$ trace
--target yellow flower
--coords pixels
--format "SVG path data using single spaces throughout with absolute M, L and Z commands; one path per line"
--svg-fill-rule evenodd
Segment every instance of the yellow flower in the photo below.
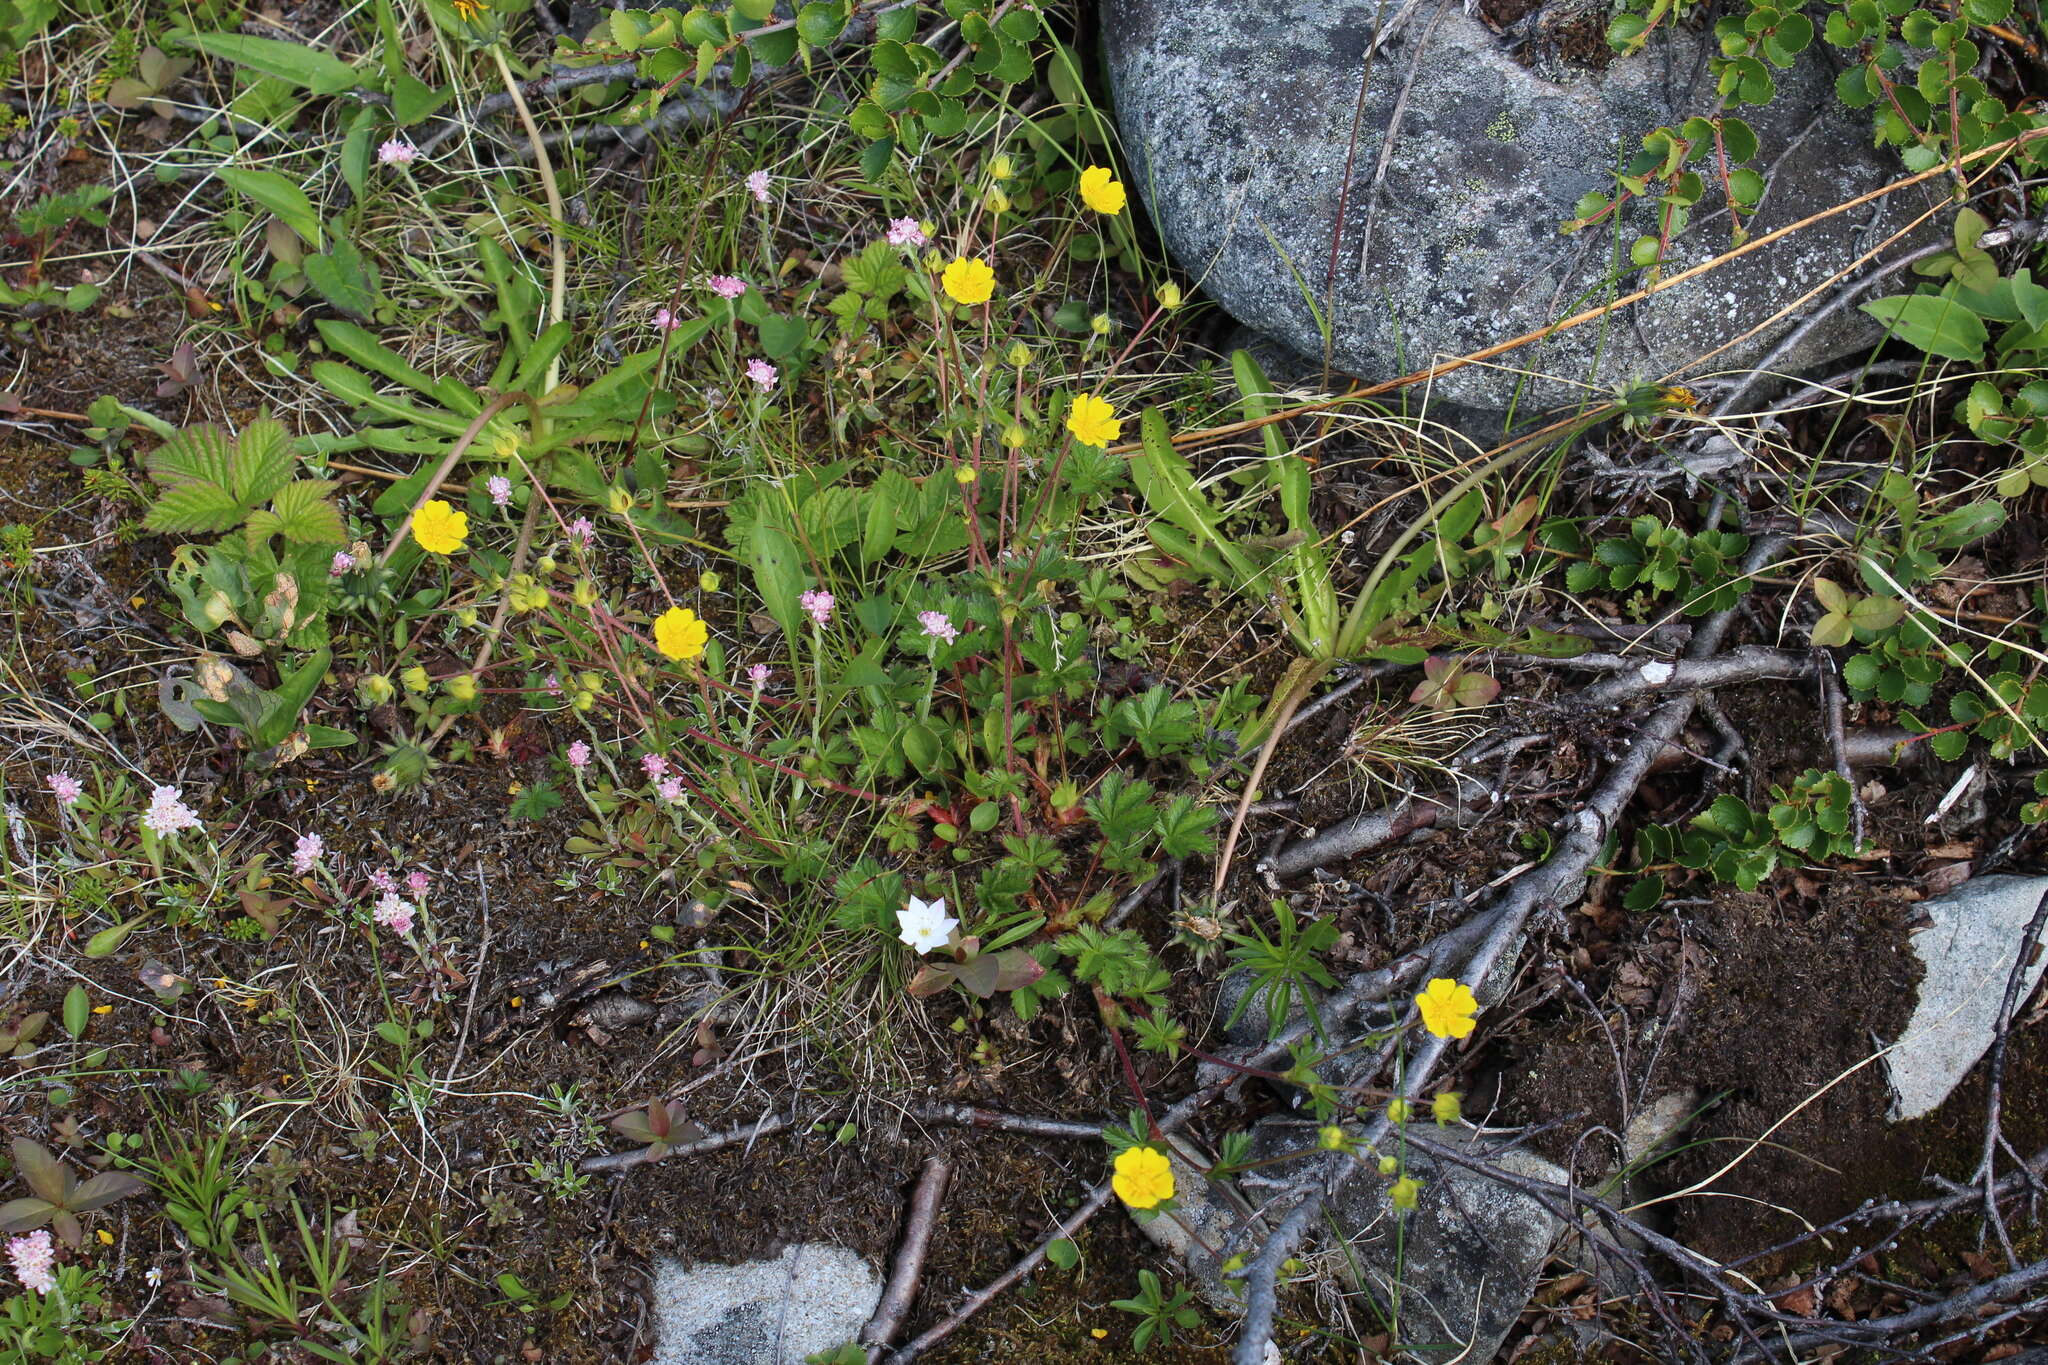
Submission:
M 1474 1019 L 1479 1007 L 1471 989 L 1453 979 L 1438 978 L 1430 981 L 1425 990 L 1414 998 L 1425 1027 L 1434 1036 L 1461 1039 L 1473 1032 Z
M 942 285 L 948 296 L 958 303 L 966 305 L 978 305 L 986 302 L 993 296 L 995 279 L 993 270 L 985 261 L 958 257 L 945 267 L 942 276 Z
M 1079 192 L 1087 206 L 1098 213 L 1113 216 L 1122 212 L 1128 200 L 1124 186 L 1114 178 L 1114 174 L 1109 168 L 1090 166 L 1082 171 L 1079 181 Z
M 1167 1157 L 1152 1147 L 1134 1146 L 1124 1150 L 1115 1158 L 1112 1184 L 1114 1191 L 1126 1204 L 1136 1209 L 1151 1209 L 1173 1197 L 1175 1188 L 1174 1175 Z
M 458 18 L 466 22 L 474 22 L 481 14 L 484 8 L 479 0 L 453 0 L 452 6 Z
M 654 636 L 657 647 L 662 654 L 673 660 L 685 660 L 694 658 L 702 654 L 708 639 L 708 628 L 691 609 L 671 607 L 654 622 Z
M 441 555 L 450 555 L 462 549 L 467 534 L 468 522 L 466 513 L 441 499 L 433 499 L 426 503 L 415 513 L 411 530 L 414 540 L 428 552 Z
M 1108 401 L 1094 395 L 1080 394 L 1073 399 L 1066 422 L 1067 428 L 1078 442 L 1084 445 L 1102 448 L 1117 440 L 1121 432 L 1121 423 Z
M 1445 1091 L 1438 1094 L 1432 1102 L 1433 1117 L 1440 1127 L 1460 1120 L 1462 1116 L 1461 1096 L 1456 1092 Z
M 1420 1181 L 1412 1177 L 1404 1176 L 1393 1183 L 1389 1190 L 1390 1201 L 1395 1209 L 1412 1210 L 1417 1207 L 1422 1186 Z

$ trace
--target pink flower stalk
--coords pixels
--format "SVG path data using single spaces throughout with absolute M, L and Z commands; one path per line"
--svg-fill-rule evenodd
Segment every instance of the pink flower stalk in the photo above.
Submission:
M 323 838 L 317 833 L 308 833 L 297 838 L 292 859 L 292 867 L 295 874 L 303 876 L 309 874 L 319 862 L 325 851 Z
M 765 663 L 756 663 L 749 668 L 747 675 L 755 691 L 759 692 L 764 688 L 770 677 L 770 669 Z
M 679 776 L 670 776 L 658 784 L 658 793 L 665 802 L 674 805 L 682 804 L 685 799 L 685 789 L 683 779 Z
M 668 763 L 664 755 L 651 753 L 643 755 L 641 764 L 649 780 L 654 780 L 663 777 L 668 771 Z
M 580 771 L 588 765 L 592 757 L 592 750 L 588 743 L 582 740 L 576 740 L 567 748 L 566 761 L 571 768 Z
M 373 918 L 376 923 L 402 936 L 410 934 L 414 924 L 415 907 L 393 892 L 386 892 L 379 899 L 373 911 Z
M 671 331 L 681 326 L 683 319 L 673 313 L 666 306 L 657 310 L 653 318 L 653 325 L 659 331 Z
M 727 275 L 712 275 L 708 282 L 709 288 L 717 295 L 728 300 L 736 298 L 745 292 L 748 287 L 744 279 Z
M 891 220 L 887 231 L 886 238 L 889 244 L 900 247 L 918 248 L 928 244 L 929 239 L 917 219 L 905 217 Z
M 542 684 L 543 689 L 548 695 L 557 697 L 562 695 L 563 690 L 558 674 L 552 671 L 544 677 Z
M 822 590 L 809 590 L 799 596 L 799 606 L 810 615 L 815 624 L 821 627 L 829 624 L 836 604 L 832 593 Z
M 747 175 L 745 183 L 748 190 L 758 202 L 765 203 L 770 199 L 769 189 L 770 177 L 764 169 L 758 169 Z
M 506 507 L 509 503 L 512 491 L 512 486 L 508 478 L 502 475 L 494 475 L 489 478 L 486 485 L 489 496 L 494 505 L 501 508 Z
M 356 567 L 357 561 L 354 555 L 344 550 L 339 550 L 334 553 L 328 570 L 331 577 L 338 577 L 350 571 Z
M 926 637 L 949 644 L 958 640 L 959 631 L 943 612 L 932 610 L 919 613 L 918 618 L 923 633 Z
M 55 1289 L 54 1265 L 55 1260 L 52 1236 L 48 1230 L 38 1230 L 9 1240 L 7 1250 L 16 1276 L 26 1289 L 41 1293 L 49 1293 Z
M 181 830 L 200 827 L 201 821 L 197 814 L 183 802 L 180 790 L 173 785 L 159 785 L 154 788 L 150 807 L 142 818 L 142 824 L 154 833 L 164 836 L 174 835 Z
M 758 357 L 749 361 L 746 368 L 747 378 L 758 385 L 765 392 L 772 390 L 777 381 L 778 373 L 777 368 Z
M 430 887 L 430 875 L 423 870 L 415 870 L 407 874 L 405 884 L 408 890 L 416 897 L 423 896 Z
M 594 539 L 594 526 L 587 516 L 578 516 L 567 527 L 567 536 L 579 546 L 587 548 Z
M 69 807 L 78 801 L 82 794 L 82 783 L 69 773 L 60 771 L 48 774 L 45 780 L 54 797 L 60 806 Z
M 409 164 L 417 158 L 417 148 L 403 138 L 393 138 L 382 143 L 377 150 L 377 157 L 381 164 Z

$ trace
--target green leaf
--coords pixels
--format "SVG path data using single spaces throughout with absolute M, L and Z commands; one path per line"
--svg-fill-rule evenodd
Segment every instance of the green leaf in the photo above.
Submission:
M 342 311 L 364 319 L 369 317 L 377 301 L 376 278 L 352 240 L 337 231 L 333 248 L 329 252 L 307 256 L 302 263 L 307 282 L 326 300 Z
M 334 95 L 354 88 L 360 83 L 356 71 L 347 63 L 329 53 L 302 44 L 235 33 L 202 33 L 185 35 L 182 42 L 210 55 L 261 73 L 318 95 Z
M 803 41 L 814 46 L 823 46 L 835 40 L 845 27 L 847 17 L 843 4 L 829 3 L 824 0 L 813 0 L 797 12 L 796 19 L 796 31 Z
M 1890 326 L 1898 337 L 1926 353 L 1968 363 L 1981 363 L 1989 334 L 1980 316 L 1951 297 L 1931 294 L 1889 296 L 1860 305 L 1862 310 Z
M 452 89 L 429 87 L 409 73 L 400 73 L 391 84 L 391 116 L 401 126 L 410 126 L 429 116 L 451 97 Z
M 64 999 L 62 1009 L 62 1020 L 67 1033 L 75 1040 L 83 1036 L 90 1021 L 90 996 L 84 985 L 75 983 L 71 986 Z
M 84 956 L 91 959 L 103 958 L 115 952 L 128 935 L 154 914 L 153 910 L 94 934 L 84 950 Z
M 860 166 L 863 177 L 869 184 L 878 184 L 891 163 L 896 144 L 892 137 L 881 137 L 870 143 L 863 151 L 860 158 Z
M 347 530 L 338 509 L 328 496 L 337 485 L 330 480 L 298 480 L 279 490 L 269 511 L 251 514 L 248 533 L 254 538 L 275 534 L 297 544 L 338 545 L 347 539 Z
M 775 0 L 732 0 L 732 11 L 755 23 L 765 23 L 774 15 Z
M 299 185 L 276 172 L 224 166 L 218 172 L 222 181 L 232 189 L 257 203 L 276 217 L 310 245 L 319 248 L 322 244 L 322 233 L 318 217 L 304 191 Z
M 240 434 L 234 449 L 231 487 L 236 497 L 247 507 L 269 500 L 289 481 L 296 467 L 297 457 L 293 451 L 289 434 L 281 423 L 271 419 L 260 419 L 248 424 Z
M 798 599 L 804 589 L 806 577 L 801 557 L 795 544 L 781 528 L 762 520 L 751 527 L 745 543 L 745 553 L 764 607 L 792 641 L 804 635 L 800 625 L 801 611 Z

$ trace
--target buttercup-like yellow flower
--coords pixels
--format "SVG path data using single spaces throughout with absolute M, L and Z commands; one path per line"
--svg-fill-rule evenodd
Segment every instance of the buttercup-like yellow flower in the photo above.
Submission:
M 971 306 L 987 302 L 993 296 L 995 279 L 993 270 L 985 261 L 958 257 L 944 268 L 941 283 L 947 295 L 958 303 Z
M 1424 991 L 1414 998 L 1426 1030 L 1435 1036 L 1458 1039 L 1468 1036 L 1474 1030 L 1474 1021 L 1479 1005 L 1470 988 L 1452 979 L 1438 978 L 1430 981 Z
M 674 660 L 689 660 L 702 654 L 708 640 L 708 627 L 691 609 L 671 607 L 654 622 L 654 636 L 657 648 L 665 656 Z
M 1162 1153 L 1150 1147 L 1134 1146 L 1119 1153 L 1113 1164 L 1112 1190 L 1127 1204 L 1136 1209 L 1151 1209 L 1174 1196 L 1175 1188 L 1174 1176 L 1168 1158 Z
M 1106 167 L 1090 166 L 1082 171 L 1078 186 L 1080 195 L 1089 208 L 1101 214 L 1113 216 L 1122 212 L 1128 202 L 1124 186 L 1114 178 L 1114 172 Z
M 1094 395 L 1080 394 L 1073 399 L 1066 422 L 1067 428 L 1078 442 L 1084 445 L 1102 448 L 1117 440 L 1121 432 L 1121 423 L 1108 401 Z
M 465 512 L 440 499 L 434 499 L 427 502 L 415 513 L 411 529 L 414 540 L 428 552 L 440 555 L 450 555 L 462 549 L 468 530 L 468 520 Z

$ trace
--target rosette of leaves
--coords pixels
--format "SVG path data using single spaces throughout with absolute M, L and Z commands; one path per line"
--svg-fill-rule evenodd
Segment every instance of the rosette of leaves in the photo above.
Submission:
M 75 1173 L 45 1147 L 29 1139 L 17 1138 L 11 1143 L 16 1170 L 32 1194 L 0 1205 L 0 1232 L 20 1234 L 48 1224 L 69 1247 L 78 1248 L 84 1236 L 79 1217 L 146 1189 L 142 1181 L 127 1172 L 103 1172 L 81 1182 Z
M 703 1129 L 687 1120 L 683 1104 L 656 1098 L 643 1110 L 634 1110 L 613 1119 L 610 1126 L 623 1137 L 644 1147 L 646 1161 L 659 1161 L 675 1145 L 694 1141 L 704 1136 Z
M 984 944 L 977 935 L 961 939 L 953 946 L 953 961 L 927 961 L 905 988 L 912 996 L 927 997 L 954 985 L 978 999 L 988 999 L 1000 991 L 1019 991 L 1036 983 L 1045 973 L 1045 966 L 1027 949 L 1013 945 L 1035 933 L 1044 921 L 1036 917 L 1013 927 Z
M 250 761 L 258 767 L 282 766 L 311 749 L 346 747 L 356 741 L 353 732 L 300 720 L 331 664 L 331 652 L 324 648 L 311 655 L 299 668 L 283 676 L 275 690 L 258 686 L 240 670 L 220 659 L 203 658 L 196 683 L 185 683 L 182 701 L 163 698 L 166 715 L 181 728 L 191 729 L 190 719 L 201 719 L 240 731 L 252 753 Z

